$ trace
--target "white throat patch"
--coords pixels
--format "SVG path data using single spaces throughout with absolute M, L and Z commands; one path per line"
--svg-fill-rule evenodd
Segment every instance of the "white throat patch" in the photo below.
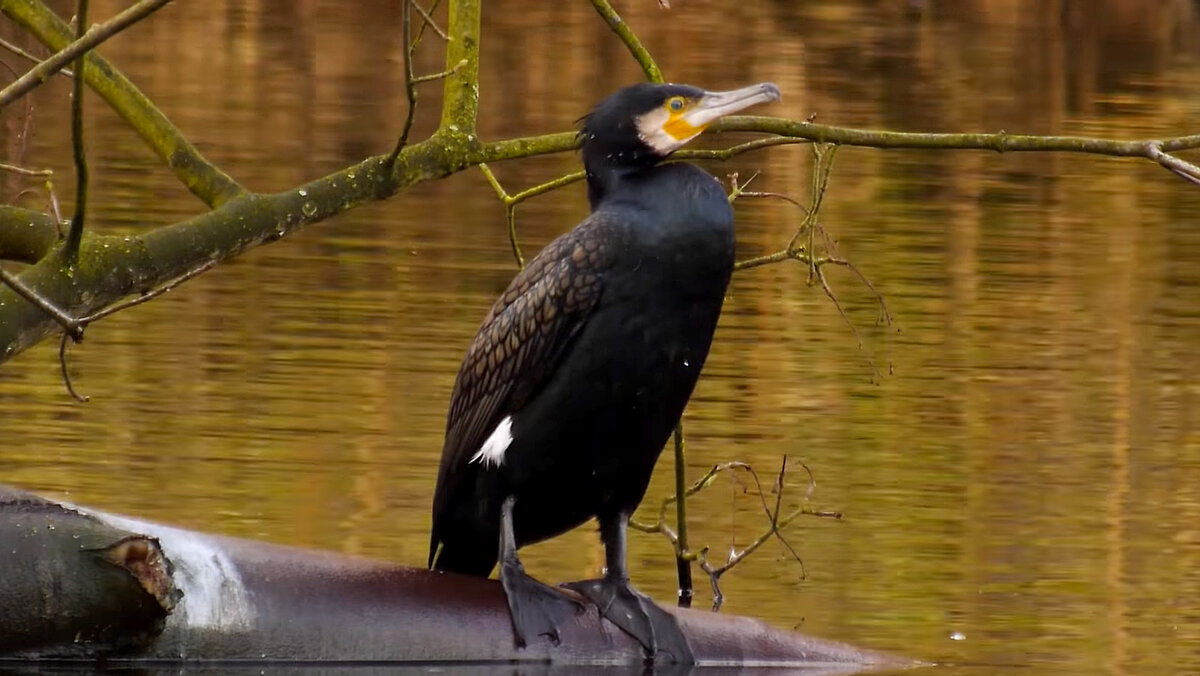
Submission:
M 683 146 L 696 135 L 683 139 L 677 139 L 663 128 L 670 119 L 670 114 L 665 108 L 661 106 L 636 118 L 635 122 L 639 138 L 657 153 L 662 156 L 668 155 Z
M 504 454 L 513 441 L 512 431 L 512 415 L 505 417 L 496 427 L 481 446 L 478 452 L 471 457 L 469 463 L 479 462 L 485 467 L 499 467 L 504 462 Z

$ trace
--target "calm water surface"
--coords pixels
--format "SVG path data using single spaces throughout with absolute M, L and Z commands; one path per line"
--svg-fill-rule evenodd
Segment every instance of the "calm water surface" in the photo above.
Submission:
M 817 635 L 948 664 L 959 674 L 1194 674 L 1200 664 L 1200 191 L 1145 162 L 1080 156 L 842 150 L 822 210 L 822 224 L 884 297 L 896 323 L 881 328 L 873 297 L 850 272 L 833 269 L 829 278 L 864 346 L 798 264 L 761 268 L 736 275 L 709 363 L 686 417 L 691 478 L 728 459 L 752 462 L 769 482 L 785 454 L 794 462 L 783 503 L 798 506 L 806 493 L 801 459 L 817 478 L 809 506 L 845 512 L 844 521 L 802 518 L 786 531 L 804 567 L 771 542 L 723 579 L 726 609 Z M 0 480 L 104 508 L 195 528 L 423 565 L 445 409 L 459 359 L 486 309 L 514 273 L 500 203 L 474 170 L 350 213 L 243 256 L 161 299 L 98 324 L 71 354 L 76 385 L 93 400 L 79 405 L 66 396 L 50 342 L 0 368 Z M 618 4 L 673 79 L 718 88 L 773 79 L 786 100 L 767 112 L 843 125 L 918 131 L 995 131 L 1159 138 L 1199 131 L 1200 21 L 1191 2 L 859 2 L 679 1 L 669 14 L 642 0 Z M 105 50 L 214 161 L 255 190 L 281 190 L 390 147 L 403 119 L 396 2 L 289 2 L 176 3 Z M 485 14 L 482 136 L 492 138 L 567 129 L 596 99 L 639 75 L 585 3 L 490 3 Z M 89 119 L 96 229 L 136 232 L 177 220 L 202 209 L 98 100 Z M 692 502 L 692 538 L 719 559 L 749 543 L 765 526 L 758 498 L 723 478 Z M 71 193 L 65 82 L 38 92 L 30 163 L 54 167 L 64 203 Z M 527 566 L 548 581 L 592 576 L 604 558 L 591 525 L 527 550 Z M 761 172 L 758 187 L 807 198 L 809 150 L 790 146 L 709 168 L 716 174 Z M 739 201 L 739 254 L 746 258 L 781 247 L 798 223 L 798 213 L 781 201 Z M 577 185 L 520 207 L 518 228 L 529 252 L 569 227 L 586 211 Z M 673 563 L 665 540 L 640 534 L 630 543 L 634 582 L 666 603 L 675 597 Z M 575 169 L 578 157 L 566 155 L 494 168 L 510 191 Z M 427 89 L 415 134 L 426 134 L 436 122 L 437 87 Z M 671 462 L 664 460 L 651 486 L 647 507 L 671 493 Z M 418 70 L 439 70 L 438 41 L 428 39 Z M 5 175 L 0 188 L 8 201 L 25 185 Z M 697 605 L 711 599 L 701 579 Z M 97 17 L 118 8 L 100 1 Z

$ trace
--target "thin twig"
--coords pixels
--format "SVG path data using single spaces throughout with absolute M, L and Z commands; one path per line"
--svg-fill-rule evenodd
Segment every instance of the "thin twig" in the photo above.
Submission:
M 11 288 L 17 294 L 41 310 L 56 321 L 60 326 L 76 340 L 82 338 L 83 327 L 79 321 L 73 318 L 49 300 L 43 297 L 22 282 L 19 278 L 0 268 L 0 281 Z
M 641 67 L 649 82 L 661 83 L 665 81 L 662 73 L 649 52 L 641 43 L 638 38 L 607 0 L 591 0 L 593 6 L 599 14 L 619 37 L 626 46 L 635 60 Z
M 59 352 L 59 356 L 61 372 L 61 376 L 68 391 L 72 398 L 83 403 L 87 403 L 91 398 L 80 394 L 75 388 L 69 373 L 68 364 L 68 345 L 70 337 L 68 333 L 64 331 L 61 338 Z
M 749 191 L 745 189 L 758 174 L 739 184 L 738 173 L 730 174 L 731 188 L 729 198 L 731 202 L 739 198 L 763 198 L 780 199 L 798 208 L 804 213 L 804 217 L 784 249 L 768 254 L 735 263 L 735 270 L 742 270 L 792 259 L 807 265 L 809 272 L 808 284 L 819 284 L 851 331 L 860 350 L 864 350 L 864 342 L 860 332 L 849 318 L 833 291 L 822 269 L 825 264 L 831 263 L 849 268 L 873 294 L 879 304 L 880 312 L 878 323 L 891 326 L 893 318 L 884 298 L 859 269 L 838 254 L 836 243 L 816 219 L 829 183 L 834 148 L 815 145 L 813 149 L 814 157 L 811 191 L 812 207 L 806 207 L 795 199 L 783 194 L 763 191 Z M 872 370 L 874 382 L 878 383 L 881 377 L 880 369 L 872 355 L 866 355 L 867 360 Z M 816 239 L 819 235 L 826 254 L 821 256 L 817 250 Z M 893 372 L 892 362 L 888 358 L 888 374 Z M 805 238 L 805 245 L 800 245 L 801 238 Z
M 80 394 L 75 388 L 69 373 L 67 357 L 69 353 L 67 342 L 69 337 L 79 343 L 83 337 L 83 331 L 92 323 L 116 313 L 146 302 L 175 288 L 184 282 L 210 269 L 215 265 L 217 261 L 211 261 L 194 269 L 157 288 L 142 294 L 137 297 L 115 305 L 83 318 L 76 321 L 79 328 L 77 335 L 71 335 L 64 331 L 60 346 L 59 355 L 62 378 L 67 389 L 71 396 L 81 402 L 87 403 L 90 398 Z
M 455 74 L 469 63 L 465 59 L 459 61 L 455 66 L 449 69 L 439 72 L 416 77 L 413 81 L 414 85 L 445 78 Z
M 106 22 L 84 31 L 86 24 L 86 0 L 81 0 L 78 12 L 78 27 L 75 40 L 49 58 L 40 63 L 12 84 L 0 91 L 0 109 L 44 83 L 54 74 L 72 61 L 77 59 L 108 39 L 172 1 L 173 0 L 143 0 L 125 10 Z M 77 74 L 79 67 L 77 63 L 75 67 Z
M 53 182 L 48 179 L 45 183 L 45 187 L 48 195 L 50 210 L 58 227 L 58 233 L 61 238 L 63 235 L 62 226 L 66 220 L 63 218 L 61 206 L 53 186 Z
M 171 291 L 183 283 L 207 271 L 216 265 L 217 261 L 211 260 L 179 276 L 156 288 L 142 294 L 137 297 L 109 307 L 81 319 L 79 323 L 87 325 L 116 313 L 141 304 L 163 294 Z
M 88 171 L 84 143 L 83 107 L 84 103 L 86 52 L 82 52 L 76 57 L 75 70 L 80 75 L 72 80 L 73 89 L 71 113 L 71 122 L 73 154 L 76 177 L 75 208 L 63 250 L 64 257 L 71 265 L 75 262 L 82 239 L 88 194 Z M 87 21 L 89 0 L 78 0 L 76 19 L 76 42 L 82 39 Z
M 518 204 L 528 199 L 581 180 L 585 177 L 585 172 L 581 171 L 568 174 L 530 188 L 513 195 L 507 193 L 486 163 L 479 163 L 479 168 L 505 207 L 506 223 L 511 247 L 519 269 L 524 269 L 525 260 L 518 240 L 515 223 L 515 209 Z
M 774 510 L 769 506 L 756 471 L 747 462 L 733 461 L 715 465 L 703 476 L 682 492 L 685 499 L 692 496 L 711 485 L 720 474 L 729 473 L 735 485 L 739 485 L 738 470 L 749 475 L 755 492 L 770 524 L 769 528 L 755 538 L 750 545 L 740 551 L 732 549 L 724 564 L 715 567 L 708 559 L 709 548 L 692 551 L 681 546 L 679 535 L 666 523 L 666 513 L 670 505 L 678 500 L 679 492 L 662 500 L 656 522 L 652 523 L 630 520 L 630 527 L 643 532 L 663 534 L 674 547 L 678 560 L 698 562 L 704 572 L 709 575 L 714 597 L 714 610 L 719 610 L 724 598 L 719 583 L 720 577 L 738 564 L 772 538 L 779 540 L 784 548 L 800 564 L 803 577 L 803 562 L 794 548 L 782 535 L 782 531 L 795 519 L 801 516 L 841 519 L 842 513 L 834 511 L 814 510 L 806 506 L 815 488 L 812 472 L 805 464 L 800 463 L 809 474 L 809 485 L 804 497 L 803 504 L 781 518 L 783 488 L 787 467 L 786 455 L 780 472 L 777 476 L 775 484 L 777 494 Z M 750 486 L 743 485 L 743 492 L 749 492 Z
M 808 139 L 779 136 L 771 136 L 750 141 L 722 149 L 685 149 L 674 153 L 673 158 L 681 160 L 707 160 L 726 161 L 744 153 L 764 148 L 785 145 L 804 145 L 814 143 Z
M 1162 142 L 1152 141 L 1147 144 L 1147 156 L 1182 178 L 1194 184 L 1200 184 L 1200 167 L 1162 151 Z
M 780 517 L 783 489 L 787 466 L 786 454 L 775 482 L 776 498 L 774 510 L 768 507 L 757 473 L 747 465 L 746 470 L 751 476 L 764 511 L 770 523 L 770 528 L 761 534 L 745 548 L 740 551 L 732 549 L 725 563 L 719 566 L 713 566 L 709 560 L 706 551 L 698 554 L 698 564 L 710 577 L 710 581 L 713 592 L 713 612 L 719 610 L 725 599 L 719 584 L 721 576 L 752 554 L 767 541 L 773 537 L 781 543 L 801 568 L 801 579 L 805 579 L 804 564 L 797 552 L 783 536 L 781 530 L 795 518 L 801 515 L 809 515 L 817 517 L 841 519 L 841 512 L 816 511 L 803 507 L 798 508 L 782 519 Z M 807 466 L 801 463 L 809 474 L 810 484 L 805 500 L 811 495 L 815 483 Z
M 689 550 L 687 514 L 687 499 L 676 500 L 676 528 L 677 536 L 676 557 L 678 586 L 677 603 L 679 607 L 691 607 L 694 591 L 691 566 L 691 562 L 681 554 Z M 682 419 L 677 423 L 674 433 L 674 474 L 676 495 L 684 495 L 686 490 L 686 451 Z
M 42 63 L 42 59 L 24 50 L 20 47 L 0 37 L 0 48 L 3 48 L 30 61 L 36 65 Z M 62 68 L 56 73 L 68 77 L 73 77 L 73 71 L 66 68 Z
M 130 127 L 169 168 L 185 187 L 212 209 L 248 193 L 245 189 L 203 155 L 162 112 L 115 67 L 94 51 L 86 56 L 92 67 L 88 69 L 86 79 L 88 86 L 123 118 L 130 121 Z M 6 17 L 16 22 L 49 48 L 59 50 L 69 47 L 73 42 L 74 31 L 42 2 L 4 2 Z M 109 22 L 88 31 L 108 30 L 111 23 L 133 11 L 144 11 L 144 7 L 166 5 L 170 0 L 154 0 L 153 4 L 141 1 Z
M 32 97 L 25 97 L 25 109 L 22 121 L 22 127 L 17 136 L 18 142 L 12 153 L 11 160 L 14 164 L 1 166 L 7 168 L 13 173 L 17 173 L 21 175 L 31 175 L 22 172 L 27 171 L 17 165 L 23 163 L 30 136 L 30 131 L 32 126 L 34 105 Z M 17 71 L 6 61 L 0 61 L 1 65 L 11 74 L 14 80 L 19 78 Z M 45 175 L 49 175 L 49 170 L 45 170 Z
M 408 108 L 401 134 L 394 148 L 387 158 L 387 166 L 393 166 L 407 143 L 414 121 L 418 100 L 413 69 L 414 46 L 411 40 L 411 10 L 414 0 L 402 0 L 401 26 L 404 60 L 403 64 L 406 96 L 408 104 Z
M 4 171 L 20 175 L 29 176 L 53 176 L 53 171 L 49 169 L 36 170 L 2 163 L 0 163 L 0 171 Z
M 422 38 L 426 26 L 432 28 L 435 32 L 442 40 L 446 41 L 450 40 L 449 36 L 439 27 L 432 17 L 431 14 L 439 4 L 437 0 L 432 4 L 429 10 L 424 9 L 416 0 L 408 0 L 422 17 L 423 21 L 418 33 L 413 40 L 412 47 L 414 50 Z
M 582 180 L 587 176 L 583 170 L 564 175 L 542 184 L 537 185 L 517 193 L 510 198 L 514 203 L 518 203 L 553 190 Z

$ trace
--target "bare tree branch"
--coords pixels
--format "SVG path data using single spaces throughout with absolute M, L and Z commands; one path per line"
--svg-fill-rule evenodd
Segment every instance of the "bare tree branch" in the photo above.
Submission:
M 739 564 L 771 538 L 776 538 L 803 568 L 803 564 L 795 550 L 782 535 L 782 530 L 800 516 L 841 519 L 841 512 L 822 510 L 814 510 L 807 506 L 815 485 L 811 471 L 802 463 L 809 476 L 809 486 L 800 506 L 795 508 L 785 516 L 781 516 L 783 500 L 782 495 L 787 468 L 786 455 L 775 483 L 777 494 L 774 510 L 769 507 L 756 471 L 747 462 L 733 461 L 715 465 L 703 476 L 688 487 L 683 493 L 684 499 L 692 497 L 712 484 L 720 474 L 727 473 L 744 472 L 751 477 L 753 491 L 758 497 L 769 523 L 768 528 L 757 536 L 748 546 L 740 551 L 732 550 L 724 564 L 714 565 L 709 559 L 709 547 L 698 550 L 689 550 L 681 547 L 679 535 L 667 524 L 666 513 L 669 506 L 678 500 L 678 494 L 665 498 L 660 505 L 657 521 L 653 523 L 631 520 L 630 527 L 643 532 L 663 534 L 674 547 L 679 558 L 686 561 L 696 561 L 709 576 L 714 595 L 714 610 L 719 610 L 724 598 L 719 583 L 720 577 Z
M 439 3 L 438 0 L 435 0 L 431 7 L 427 10 L 420 5 L 416 0 L 410 0 L 413 7 L 422 15 L 423 21 L 421 26 L 416 36 L 413 41 L 413 50 L 418 46 L 426 28 L 432 28 L 437 35 L 444 41 L 449 41 L 449 37 L 437 24 L 434 20 L 431 15 Z
M 88 86 L 109 104 L 168 166 L 189 190 L 212 208 L 247 193 L 239 184 L 206 159 L 158 109 L 126 78 L 109 63 L 94 52 L 86 55 L 89 67 L 85 80 Z M 27 30 L 50 49 L 61 50 L 72 41 L 71 29 L 40 0 L 0 0 L 0 10 Z
M 0 260 L 8 260 L 34 264 L 45 256 L 59 239 L 58 225 L 53 218 L 41 212 L 17 207 L 0 207 Z
M 75 71 L 80 75 L 72 80 L 71 127 L 76 192 L 75 209 L 63 250 L 64 258 L 69 264 L 74 264 L 79 249 L 84 227 L 88 193 L 89 174 L 84 144 L 84 126 L 83 115 L 86 53 L 81 52 L 75 61 Z M 83 38 L 88 14 L 88 0 L 77 0 L 76 27 L 76 44 Z
M 79 57 L 128 27 L 148 16 L 173 0 L 143 0 L 114 17 L 109 21 L 91 28 L 85 32 L 80 28 L 75 41 L 64 47 L 51 57 L 41 62 L 19 79 L 0 91 L 0 108 L 4 107 L 45 82 L 54 74 Z M 15 6 L 22 3 L 18 0 L 1 0 L 0 10 L 7 14 L 15 10 Z M 86 25 L 86 20 L 80 20 L 80 26 Z M 25 55 L 24 52 L 14 49 L 18 53 Z
M 458 0 L 449 4 L 448 21 L 448 34 L 454 37 L 447 43 L 445 64 L 448 75 L 444 82 L 443 108 L 438 133 L 461 139 L 468 150 L 478 145 L 476 133 L 479 103 L 479 50 L 481 26 L 480 7 L 481 0 Z M 467 62 L 460 67 L 462 61 Z
M 400 153 L 407 144 L 409 136 L 415 117 L 418 100 L 412 63 L 415 49 L 411 35 L 411 8 L 416 0 L 402 0 L 401 29 L 404 56 L 403 63 L 406 96 L 408 105 L 405 121 L 399 138 L 396 145 L 388 158 L 389 165 L 394 164 Z
M 626 46 L 637 63 L 641 66 L 648 81 L 658 83 L 665 81 L 662 73 L 649 52 L 642 44 L 637 36 L 623 20 L 607 0 L 591 0 L 593 7 Z
M 19 278 L 0 268 L 0 281 L 15 292 L 19 296 L 29 302 L 56 322 L 69 334 L 78 339 L 82 337 L 82 327 L 79 322 L 52 302 L 27 285 Z
M 486 163 L 479 163 L 479 167 L 487 180 L 505 206 L 506 220 L 511 247 L 519 269 L 524 269 L 525 261 L 518 240 L 515 223 L 515 211 L 516 205 L 528 199 L 584 179 L 585 175 L 583 171 L 568 174 L 530 188 L 510 196 L 504 189 Z
M 0 37 L 0 48 L 3 48 L 30 61 L 36 65 L 42 63 L 42 59 L 26 51 L 20 47 Z M 69 77 L 73 77 L 73 71 L 66 68 L 61 68 L 55 73 Z
M 45 169 L 36 170 L 3 163 L 0 163 L 0 171 L 4 171 L 25 176 L 53 176 L 53 170 Z

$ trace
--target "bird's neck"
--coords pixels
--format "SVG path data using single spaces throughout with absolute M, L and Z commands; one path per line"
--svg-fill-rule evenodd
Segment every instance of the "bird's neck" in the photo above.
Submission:
M 653 167 L 641 166 L 616 165 L 604 163 L 586 164 L 586 178 L 588 185 L 588 196 L 590 208 L 594 211 L 606 197 L 617 192 L 620 186 L 653 169 Z

